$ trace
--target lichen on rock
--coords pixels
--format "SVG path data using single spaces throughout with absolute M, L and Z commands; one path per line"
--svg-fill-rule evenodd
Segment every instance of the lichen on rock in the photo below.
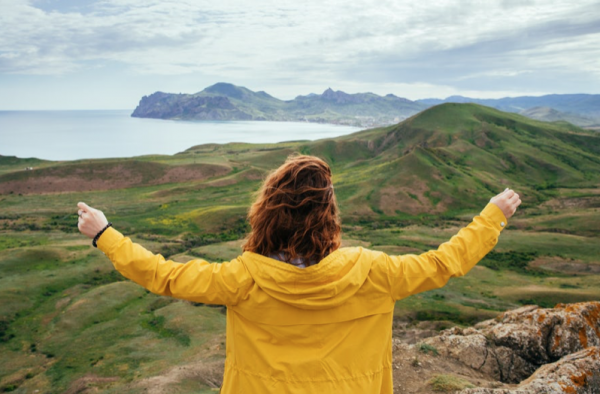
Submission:
M 441 355 L 458 360 L 467 366 L 505 383 L 520 383 L 516 389 L 477 388 L 465 390 L 460 393 L 477 394 L 527 393 L 540 394 L 556 393 L 573 394 L 600 394 L 600 302 L 586 302 L 573 304 L 559 304 L 554 308 L 541 308 L 537 306 L 527 306 L 506 312 L 494 319 L 480 323 L 473 328 L 462 329 L 457 327 L 442 331 L 438 336 L 425 339 L 424 342 L 437 348 Z

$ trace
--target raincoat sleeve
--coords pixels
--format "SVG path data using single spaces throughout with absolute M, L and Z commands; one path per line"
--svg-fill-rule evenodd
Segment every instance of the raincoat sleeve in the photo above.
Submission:
M 161 254 L 154 254 L 111 227 L 102 234 L 97 243 L 98 248 L 107 255 L 115 267 L 122 275 L 152 292 L 158 294 L 198 302 L 212 304 L 234 305 L 241 299 L 252 284 L 252 280 L 245 267 L 238 259 L 220 264 L 216 263 L 209 263 L 201 259 L 192 260 L 184 264 L 165 259 Z
M 398 256 L 390 256 L 387 264 L 392 296 L 396 301 L 410 295 L 433 289 L 443 287 L 451 277 L 463 276 L 481 260 L 497 244 L 500 233 L 507 224 L 507 220 L 500 208 L 493 203 L 489 203 L 478 216 L 474 217 L 472 223 L 462 229 L 447 242 L 441 244 L 437 250 L 432 250 L 419 255 L 410 254 Z

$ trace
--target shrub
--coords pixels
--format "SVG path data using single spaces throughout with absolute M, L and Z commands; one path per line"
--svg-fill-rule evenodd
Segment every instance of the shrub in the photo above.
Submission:
M 498 252 L 492 251 L 483 259 L 480 264 L 494 270 L 499 271 L 505 269 L 515 271 L 520 273 L 541 276 L 545 274 L 543 271 L 532 269 L 528 267 L 529 262 L 533 260 L 537 257 L 537 252 L 518 252 L 514 251 L 502 252 Z
M 435 346 L 422 342 L 421 342 L 416 345 L 418 350 L 423 353 L 427 354 L 430 353 L 435 356 L 439 354 L 437 349 Z
M 3 342 L 8 342 L 9 338 L 9 332 L 8 334 L 10 323 L 8 320 L 3 319 L 1 320 L 0 321 L 0 343 Z

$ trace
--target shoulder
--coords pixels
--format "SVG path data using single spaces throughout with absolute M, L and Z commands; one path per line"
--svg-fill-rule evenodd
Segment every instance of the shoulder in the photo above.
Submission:
M 336 251 L 342 259 L 349 263 L 365 265 L 370 267 L 385 266 L 389 257 L 386 253 L 359 246 L 354 247 L 347 247 L 341 248 Z

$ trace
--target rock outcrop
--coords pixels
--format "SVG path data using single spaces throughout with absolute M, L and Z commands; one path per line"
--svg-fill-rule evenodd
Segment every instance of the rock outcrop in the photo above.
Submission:
M 494 389 L 486 388 L 466 389 L 461 391 L 461 394 L 549 394 L 553 393 L 562 394 L 600 394 L 600 348 L 596 346 L 588 348 L 564 357 L 555 363 L 547 364 L 538 369 L 534 374 L 523 382 L 515 390 L 505 389 Z
M 600 393 L 600 301 L 574 304 L 560 304 L 553 308 L 540 308 L 536 306 L 527 306 L 504 313 L 497 318 L 480 323 L 473 328 L 460 329 L 456 327 L 444 331 L 439 335 L 423 341 L 436 348 L 440 354 L 456 359 L 476 370 L 505 383 L 520 383 L 517 390 L 511 391 L 504 389 L 469 389 L 463 393 L 554 393 L 579 394 Z
M 220 96 L 203 96 L 177 95 L 159 92 L 143 97 L 131 116 L 145 118 L 172 119 L 207 120 L 249 120 L 253 119 L 252 115 L 244 112 L 231 103 L 228 97 Z

